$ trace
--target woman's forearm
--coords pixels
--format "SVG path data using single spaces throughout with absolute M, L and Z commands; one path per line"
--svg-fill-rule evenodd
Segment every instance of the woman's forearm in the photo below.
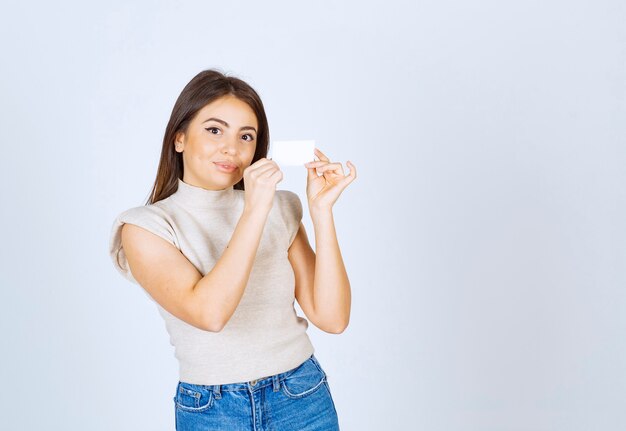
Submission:
M 251 273 L 268 215 L 264 212 L 244 209 L 228 245 L 221 256 L 215 264 L 212 270 L 199 280 L 194 289 L 195 293 L 202 304 L 208 315 L 206 321 L 211 323 L 206 325 L 213 327 L 215 332 L 219 332 L 231 318 L 242 298 Z
M 331 208 L 322 210 L 311 210 L 311 216 L 314 227 L 316 255 L 313 298 L 316 312 L 320 320 L 327 322 L 327 326 L 334 328 L 336 332 L 342 332 L 347 326 L 349 321 L 351 304 L 351 290 L 349 280 L 341 254 L 338 242 Z

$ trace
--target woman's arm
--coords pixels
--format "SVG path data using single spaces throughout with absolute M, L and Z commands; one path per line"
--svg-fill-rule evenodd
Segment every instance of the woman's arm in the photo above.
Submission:
M 327 242 L 322 238 L 328 230 L 322 227 L 324 217 L 315 217 L 314 226 L 320 226 L 315 228 L 317 255 L 310 246 L 304 225 L 300 223 L 298 232 L 289 250 L 288 256 L 294 271 L 295 279 L 295 297 L 309 321 L 324 332 L 339 334 L 345 330 L 349 322 L 351 299 L 350 285 L 338 246 L 336 235 Z M 334 223 L 331 216 L 331 229 L 334 233 Z M 331 270 L 325 270 L 329 265 Z
M 314 226 L 316 250 L 315 254 L 309 244 L 304 227 L 301 222 L 294 242 L 289 250 L 289 258 L 293 267 L 296 280 L 296 298 L 307 317 L 318 327 L 326 332 L 335 333 L 342 333 L 349 324 L 351 301 L 351 288 L 338 243 L 332 210 L 333 205 L 341 193 L 356 177 L 356 168 L 349 160 L 350 174 L 344 175 L 341 163 L 332 163 L 317 147 L 314 152 L 321 160 L 305 163 L 308 171 L 307 182 L 307 194 L 310 215 Z M 323 174 L 318 176 L 317 171 Z
M 194 291 L 195 296 L 207 311 L 207 320 L 215 332 L 221 331 L 234 313 L 245 291 L 258 249 L 268 214 L 262 211 L 249 210 L 245 208 L 227 247 L 212 269 L 195 284 Z
M 211 270 L 204 277 L 181 252 L 162 238 L 138 226 L 126 222 L 122 228 L 121 241 L 133 276 L 155 301 L 170 313 L 189 324 L 205 331 L 220 332 L 234 312 L 242 297 L 250 275 L 267 217 L 267 213 L 263 211 L 244 210 L 232 236 L 228 246 Z

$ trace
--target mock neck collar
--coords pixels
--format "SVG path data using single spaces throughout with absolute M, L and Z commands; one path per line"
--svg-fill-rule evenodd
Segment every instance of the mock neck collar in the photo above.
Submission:
M 170 196 L 183 206 L 200 209 L 229 208 L 236 202 L 236 193 L 234 185 L 222 190 L 210 190 L 189 184 L 178 178 L 178 190 Z

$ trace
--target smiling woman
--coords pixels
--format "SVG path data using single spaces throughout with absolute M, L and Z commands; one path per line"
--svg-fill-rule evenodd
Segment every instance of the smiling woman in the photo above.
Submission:
M 156 178 L 150 198 L 145 205 L 132 208 L 118 215 L 112 227 L 109 252 L 116 269 L 129 280 L 141 286 L 163 318 L 179 363 L 179 380 L 173 397 L 177 430 L 206 429 L 267 429 L 270 423 L 282 430 L 338 430 L 338 419 L 326 374 L 314 354 L 314 348 L 306 332 L 310 321 L 297 315 L 294 306 L 297 291 L 308 318 L 324 330 L 340 326 L 317 318 L 309 294 L 313 284 L 308 282 L 315 269 L 315 258 L 302 227 L 302 205 L 297 194 L 286 190 L 275 190 L 283 176 L 277 164 L 267 158 L 269 131 L 263 105 L 256 92 L 245 82 L 212 69 L 200 73 L 185 87 L 176 102 L 166 129 Z M 300 281 L 301 288 L 296 290 L 296 272 Z
M 232 185 L 232 176 L 237 176 L 237 183 L 243 175 L 243 169 L 251 164 L 255 155 L 257 131 L 257 123 L 256 114 L 247 103 L 232 95 L 225 95 L 203 107 L 189 123 L 185 131 L 178 131 L 175 136 L 175 151 L 182 154 L 184 169 L 183 181 L 190 184 L 195 184 L 210 190 L 219 190 Z M 231 123 L 211 115 L 219 112 L 222 118 L 228 118 Z M 215 172 L 232 174 L 228 176 L 220 175 L 216 176 Z M 212 171 L 207 170 L 208 165 L 214 167 Z M 199 121 L 210 116 L 207 120 Z
M 165 133 L 157 175 L 150 198 L 147 203 L 151 204 L 169 196 L 177 189 L 176 179 L 181 178 L 186 182 L 198 185 L 208 189 L 223 189 L 232 182 L 230 178 L 212 177 L 206 171 L 207 166 L 214 166 L 213 172 L 225 172 L 215 167 L 214 162 L 225 163 L 238 167 L 229 173 L 238 176 L 233 188 L 244 191 L 243 169 L 267 156 L 269 141 L 269 128 L 263 104 L 256 91 L 243 81 L 233 77 L 228 77 L 215 70 L 208 70 L 200 73 L 189 82 L 181 93 L 174 106 Z M 234 145 L 238 143 L 236 160 L 232 153 L 232 148 L 223 148 L 224 145 Z M 227 150 L 224 154 L 218 152 Z

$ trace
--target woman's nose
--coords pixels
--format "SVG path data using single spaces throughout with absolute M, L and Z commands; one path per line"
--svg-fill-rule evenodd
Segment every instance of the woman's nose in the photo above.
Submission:
M 236 151 L 236 147 L 237 143 L 236 138 L 233 138 L 229 139 L 225 139 L 224 142 L 222 150 L 231 154 L 234 154 Z

